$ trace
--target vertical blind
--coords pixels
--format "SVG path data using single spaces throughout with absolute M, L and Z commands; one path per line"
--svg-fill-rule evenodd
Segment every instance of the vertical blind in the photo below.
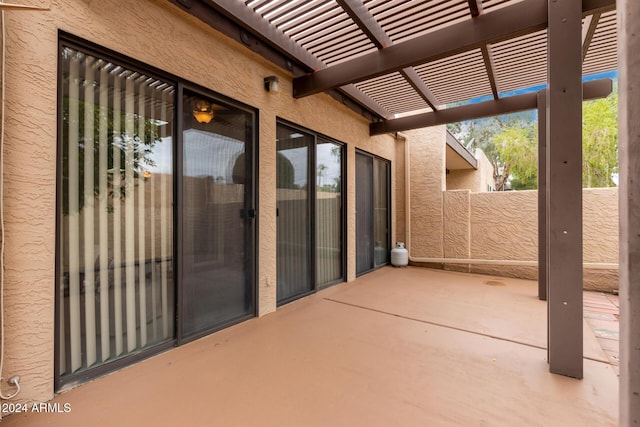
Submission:
M 141 350 L 173 338 L 174 301 L 173 256 L 173 203 L 172 128 L 175 86 L 139 72 L 133 71 L 111 62 L 65 47 L 60 50 L 62 111 L 62 163 L 58 223 L 60 250 L 58 269 L 59 315 L 59 374 L 70 375 Z

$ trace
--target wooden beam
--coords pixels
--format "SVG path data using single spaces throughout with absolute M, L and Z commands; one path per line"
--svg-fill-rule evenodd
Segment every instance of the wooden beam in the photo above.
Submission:
M 483 11 L 482 0 L 468 0 L 469 7 L 470 11 L 472 17 L 475 18 L 481 15 Z
M 341 7 L 376 46 L 379 50 L 380 49 L 393 45 L 393 41 L 389 38 L 387 34 L 367 8 L 360 0 L 336 0 Z
M 546 158 L 547 142 L 546 144 L 547 130 L 546 119 L 547 113 L 546 88 L 538 92 L 538 172 L 537 176 L 538 184 L 538 281 L 538 299 L 547 301 L 547 282 L 548 284 L 547 269 L 548 262 L 547 255 L 547 226 L 546 217 L 547 209 L 546 205 L 547 195 L 547 171 Z
M 296 71 L 293 62 L 309 70 L 317 70 L 326 68 L 325 64 L 305 49 L 300 46 L 274 26 L 240 2 L 233 0 L 167 0 L 217 30 L 238 41 L 265 58 L 292 72 Z M 338 89 L 343 93 L 354 94 L 353 101 L 344 103 L 354 111 L 364 109 L 371 113 L 371 119 L 386 118 L 392 116 L 390 112 L 352 85 L 342 85 L 333 89 Z M 329 92 L 330 96 L 338 99 L 341 95 L 335 92 Z M 283 61 L 278 55 L 288 59 Z M 250 40 L 255 37 L 259 40 Z
M 640 236 L 638 232 L 640 228 L 640 161 L 640 100 L 637 93 L 640 88 L 640 63 L 638 54 L 640 48 L 640 4 L 637 0 L 619 0 L 617 15 L 618 22 L 619 74 L 619 151 L 620 167 L 619 207 L 620 227 L 619 237 L 620 247 L 620 298 L 620 349 L 619 426 L 640 426 Z
M 548 80 L 546 130 L 546 169 L 547 199 L 546 208 L 548 276 L 548 358 L 550 372 L 575 378 L 583 378 L 583 241 L 582 200 L 582 100 L 581 67 L 582 63 L 581 46 L 582 14 L 580 0 L 549 0 L 549 25 L 547 33 Z
M 294 97 L 299 98 L 322 92 L 330 88 L 374 78 L 386 74 L 399 71 L 407 67 L 421 64 L 482 47 L 483 46 L 534 32 L 547 27 L 547 0 L 528 0 L 481 15 L 475 19 L 458 23 L 409 40 L 332 66 L 294 79 L 293 86 Z M 606 9 L 615 9 L 615 0 L 583 0 L 583 14 L 589 14 Z
M 499 99 L 499 93 L 495 76 L 495 69 L 493 61 L 493 57 L 491 47 L 487 45 L 481 47 L 485 67 L 492 91 L 493 96 L 495 100 Z
M 538 108 L 536 93 L 528 93 L 467 105 L 395 119 L 370 124 L 370 134 L 374 135 L 397 132 L 475 119 L 530 110 Z M 607 78 L 583 83 L 583 96 L 585 100 L 605 97 L 612 92 L 612 80 Z
M 369 38 L 379 50 L 393 45 L 393 42 L 371 13 L 361 1 L 357 0 L 337 0 L 338 3 L 358 26 Z M 439 109 L 439 103 L 434 95 L 412 67 L 407 67 L 400 70 L 400 73 L 413 88 L 434 111 Z
M 433 111 L 437 111 L 440 109 L 440 105 L 435 96 L 430 90 L 420 77 L 413 67 L 408 67 L 401 70 L 400 73 L 406 80 L 423 99 L 431 108 Z
M 584 61 L 588 52 L 591 42 L 601 16 L 601 13 L 595 13 L 586 17 L 585 18 L 585 24 L 589 24 L 583 29 L 582 44 L 582 61 Z

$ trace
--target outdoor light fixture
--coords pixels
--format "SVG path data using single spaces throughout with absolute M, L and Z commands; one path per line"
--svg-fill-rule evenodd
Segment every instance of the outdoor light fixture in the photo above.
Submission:
M 279 86 L 279 80 L 277 76 L 269 76 L 264 78 L 264 87 L 267 92 L 278 92 Z
M 214 112 L 212 106 L 212 104 L 203 100 L 197 100 L 195 103 L 195 107 L 193 111 L 193 115 L 197 122 L 206 124 L 210 122 L 214 117 Z

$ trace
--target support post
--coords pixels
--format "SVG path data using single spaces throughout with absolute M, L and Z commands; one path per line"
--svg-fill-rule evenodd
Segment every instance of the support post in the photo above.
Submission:
M 537 103 L 538 107 L 538 296 L 540 300 L 547 301 L 547 231 L 546 214 L 547 210 L 546 205 L 547 198 L 546 163 L 546 151 L 547 147 L 546 140 L 547 132 L 546 117 L 547 111 L 546 88 L 538 92 L 538 99 Z
M 583 378 L 583 315 L 582 298 L 583 294 L 582 201 L 582 86 L 581 81 L 582 47 L 581 33 L 582 9 L 580 0 L 548 0 L 548 56 L 547 129 L 547 217 L 548 291 L 549 365 L 550 372 L 576 378 Z
M 640 99 L 637 95 L 640 91 L 640 22 L 640 3 L 636 0 L 618 0 L 617 7 L 618 20 L 619 74 L 619 132 L 620 186 L 619 190 L 620 226 L 620 358 L 619 422 L 621 426 L 629 426 L 640 425 L 640 185 L 640 120 Z

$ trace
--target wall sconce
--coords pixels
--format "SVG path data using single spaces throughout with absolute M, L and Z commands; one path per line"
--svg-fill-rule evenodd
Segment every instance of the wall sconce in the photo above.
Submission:
M 268 92 L 278 92 L 279 86 L 279 80 L 277 76 L 269 76 L 264 78 L 264 89 Z
M 195 103 L 195 107 L 193 111 L 193 115 L 197 122 L 206 124 L 210 122 L 214 117 L 214 112 L 212 106 L 212 104 L 207 102 L 203 100 L 197 100 Z

